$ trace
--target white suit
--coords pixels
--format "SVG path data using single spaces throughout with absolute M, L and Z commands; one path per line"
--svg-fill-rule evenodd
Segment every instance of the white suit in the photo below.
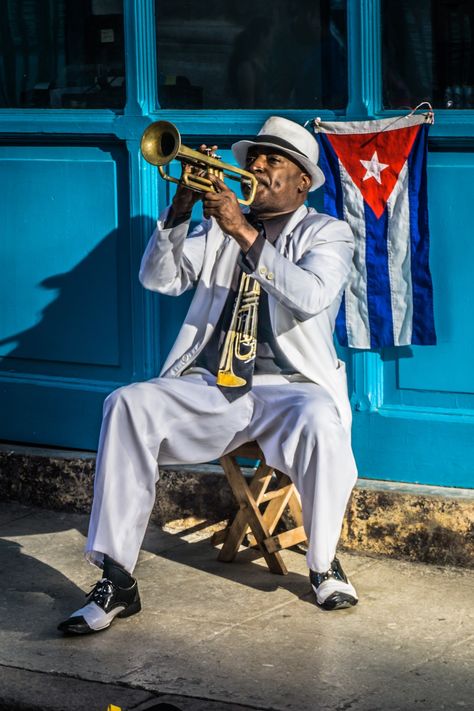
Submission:
M 193 287 L 197 288 L 184 323 L 158 378 L 119 389 L 106 399 L 97 464 L 94 502 L 87 547 L 88 558 L 99 563 L 105 552 L 132 572 L 152 507 L 159 463 L 168 464 L 208 462 L 248 439 L 257 439 L 269 464 L 286 472 L 294 481 L 302 497 L 304 523 L 309 539 L 308 564 L 313 570 L 327 571 L 334 555 L 347 502 L 357 474 L 350 444 L 351 411 L 348 399 L 344 364 L 338 360 L 333 343 L 334 322 L 351 266 L 354 239 L 348 224 L 302 206 L 296 210 L 273 246 L 266 242 L 253 275 L 267 292 L 271 324 L 277 343 L 300 376 L 255 376 L 252 391 L 230 404 L 214 385 L 215 379 L 210 373 L 185 372 L 212 335 L 228 294 L 240 249 L 235 240 L 224 234 L 214 219 L 205 220 L 187 237 L 189 222 L 165 229 L 166 213 L 162 216 L 144 254 L 139 276 L 144 287 L 170 295 L 179 295 Z

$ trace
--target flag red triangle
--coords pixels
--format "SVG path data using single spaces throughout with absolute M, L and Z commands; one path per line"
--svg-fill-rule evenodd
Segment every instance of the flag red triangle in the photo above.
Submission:
M 381 216 L 388 200 L 397 182 L 399 174 L 409 155 L 421 125 L 417 125 L 399 129 L 360 134 L 326 134 L 339 159 L 360 191 L 365 202 L 370 206 L 377 218 Z

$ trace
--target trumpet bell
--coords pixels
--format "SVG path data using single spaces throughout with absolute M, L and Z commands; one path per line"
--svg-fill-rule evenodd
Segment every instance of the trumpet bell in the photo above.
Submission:
M 233 372 L 219 372 L 216 381 L 217 385 L 228 387 L 240 387 L 246 384 L 247 381 L 243 378 L 237 375 Z
M 145 130 L 141 139 L 141 152 L 146 161 L 157 166 L 162 166 L 167 164 L 174 159 L 179 152 L 181 145 L 181 138 L 178 130 L 171 122 L 165 121 L 158 121 L 151 124 Z

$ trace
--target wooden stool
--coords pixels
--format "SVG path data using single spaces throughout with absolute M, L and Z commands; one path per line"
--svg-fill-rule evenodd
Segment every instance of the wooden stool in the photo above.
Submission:
M 222 457 L 220 461 L 237 502 L 239 506 L 239 510 L 227 528 L 214 534 L 212 538 L 212 545 L 224 544 L 218 555 L 220 561 L 231 562 L 235 557 L 249 529 L 248 539 L 251 546 L 258 546 L 264 557 L 271 572 L 284 575 L 288 573 L 279 551 L 305 541 L 306 537 L 303 524 L 300 498 L 294 485 L 287 475 L 268 466 L 265 461 L 263 454 L 256 442 L 250 442 Z M 236 460 L 237 457 L 261 460 L 249 485 Z M 272 535 L 287 506 L 297 527 L 279 534 Z M 269 489 L 270 483 L 276 483 L 276 488 Z M 260 507 L 265 507 L 261 512 Z

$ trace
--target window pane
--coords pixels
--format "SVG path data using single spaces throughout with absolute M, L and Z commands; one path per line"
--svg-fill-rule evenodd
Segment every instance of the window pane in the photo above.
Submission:
M 125 101 L 123 26 L 123 0 L 90 0 L 83 2 L 72 0 L 0 0 L 1 19 L 0 28 L 0 108 L 123 108 Z
M 468 0 L 383 0 L 383 100 L 385 108 L 413 107 L 423 100 L 428 100 L 437 108 L 469 109 L 473 108 L 474 68 L 473 42 L 474 38 L 474 1 Z
M 188 0 L 157 0 L 156 9 L 159 82 L 159 100 L 162 108 L 343 108 L 347 102 L 346 14 L 346 0 L 240 0 L 236 3 L 208 0 L 204 3 Z

